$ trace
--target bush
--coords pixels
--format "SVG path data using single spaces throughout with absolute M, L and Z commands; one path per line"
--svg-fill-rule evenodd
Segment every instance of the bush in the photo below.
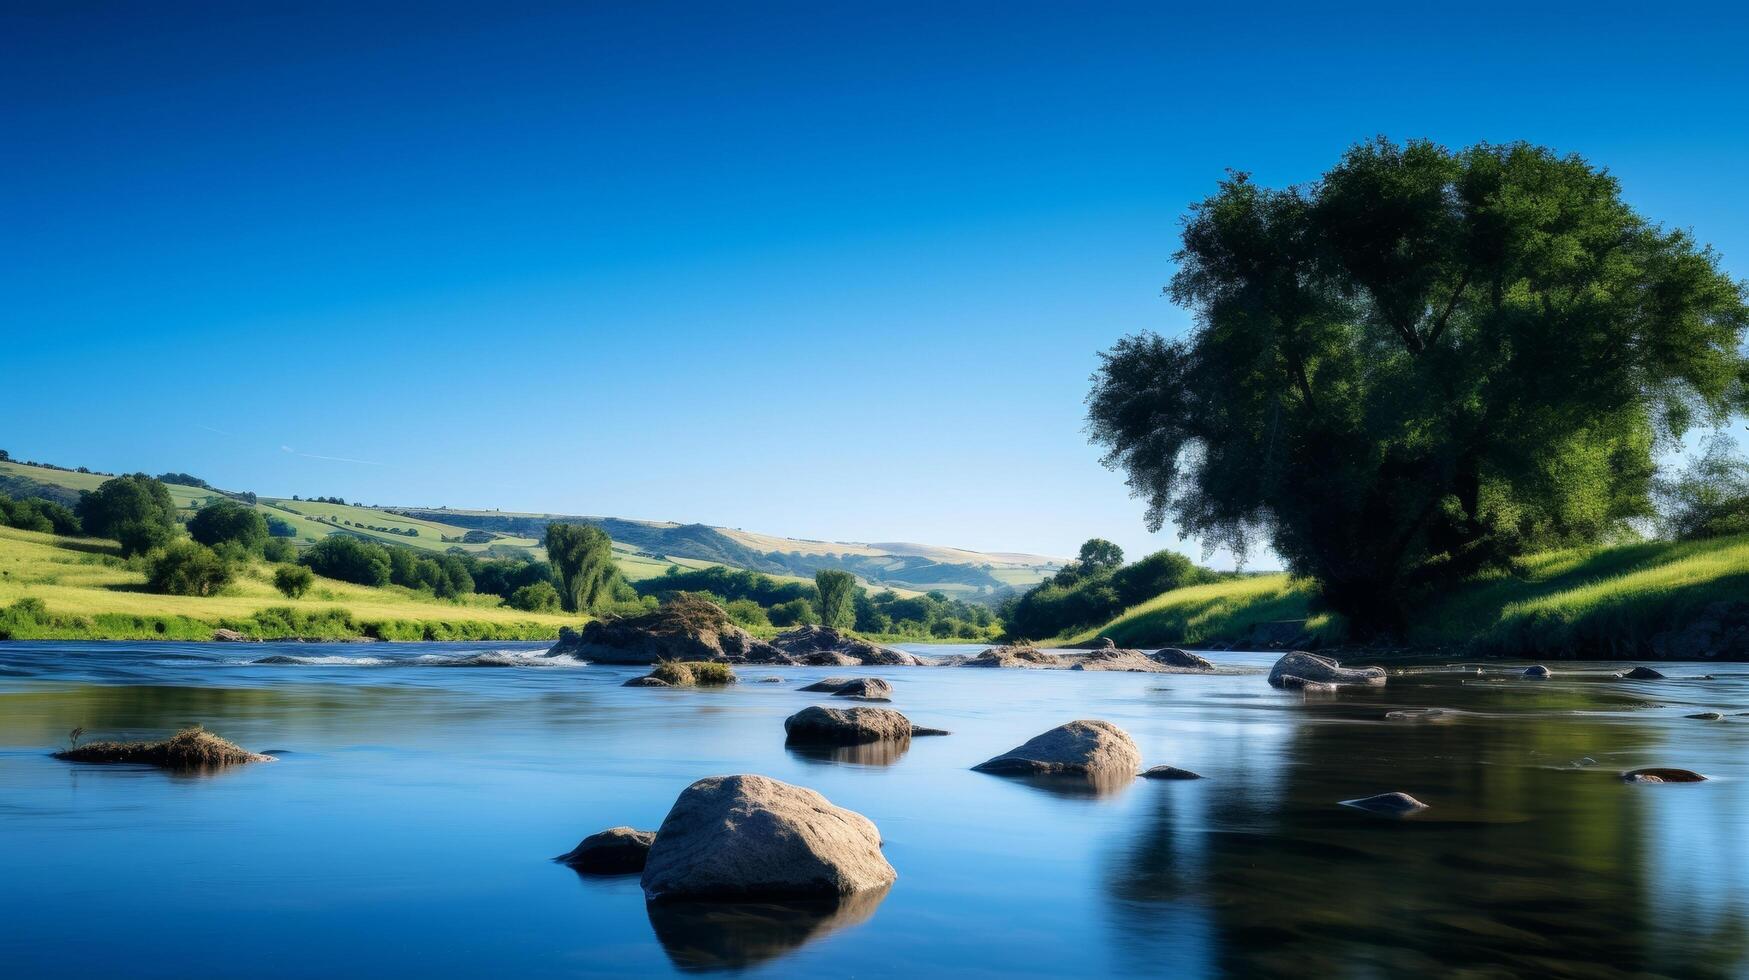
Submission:
M 796 599 L 773 606 L 768 611 L 768 618 L 771 626 L 782 627 L 817 624 L 819 620 L 813 604 L 805 599 Z
M 732 620 L 743 626 L 756 626 L 763 627 L 771 625 L 768 615 L 764 609 L 751 599 L 735 599 L 724 604 L 724 609 Z
M 294 599 L 302 597 L 314 583 L 314 575 L 310 569 L 298 565 L 286 564 L 278 567 L 274 574 L 274 585 L 282 594 Z
M 114 529 L 114 536 L 119 542 L 122 555 L 131 556 L 145 554 L 156 549 L 167 547 L 175 539 L 175 531 L 171 525 L 149 521 L 128 521 Z
M 299 561 L 317 574 L 342 581 L 369 586 L 382 586 L 390 582 L 390 555 L 382 546 L 344 534 L 332 534 L 305 551 Z
M 664 661 L 658 663 L 649 676 L 665 681 L 673 686 L 720 686 L 734 683 L 736 679 L 729 665 L 715 662 L 688 662 Z
M 74 536 L 82 533 L 81 522 L 71 510 L 62 505 L 49 500 L 30 498 L 14 500 L 0 493 L 0 525 L 7 525 L 19 529 Z
M 210 548 L 192 541 L 177 541 L 158 551 L 152 552 L 149 558 L 148 585 L 153 591 L 165 594 L 191 596 L 206 596 L 214 594 L 228 584 L 233 575 L 232 566 Z
M 78 506 L 78 516 L 88 534 L 121 540 L 124 555 L 138 554 L 168 542 L 176 521 L 176 507 L 164 484 L 142 473 L 106 480 L 97 490 L 82 494 Z M 162 529 L 162 533 L 140 529 L 138 525 L 155 526 Z M 131 529 L 130 538 L 124 539 L 123 532 Z
M 290 541 L 282 537 L 271 537 L 263 544 L 262 556 L 266 561 L 278 563 L 294 561 L 297 553 L 296 548 Z
M 234 543 L 253 554 L 259 554 L 269 537 L 267 524 L 261 513 L 230 500 L 217 500 L 203 507 L 188 523 L 189 535 L 197 542 L 213 548 L 225 543 Z
M 515 609 L 532 612 L 550 612 L 558 609 L 560 605 L 560 597 L 556 588 L 548 582 L 541 581 L 515 589 L 508 600 L 508 604 Z

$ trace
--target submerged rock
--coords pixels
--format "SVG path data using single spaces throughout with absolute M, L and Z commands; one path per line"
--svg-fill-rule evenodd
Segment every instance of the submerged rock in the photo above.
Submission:
M 1637 666 L 1619 675 L 1624 678 L 1640 680 L 1665 679 L 1666 675 L 1654 669 L 1643 666 Z
M 621 825 L 586 837 L 571 851 L 554 859 L 581 872 L 593 874 L 627 874 L 643 870 L 650 849 L 656 837 L 655 831 L 642 831 Z
M 1632 770 L 1622 773 L 1622 779 L 1633 782 L 1692 782 L 1707 781 L 1708 777 L 1686 769 L 1651 767 Z
M 1379 667 L 1346 668 L 1335 660 L 1302 651 L 1294 651 L 1283 656 L 1272 667 L 1268 680 L 1271 685 L 1279 687 L 1291 687 L 1287 680 L 1296 678 L 1302 682 L 1299 686 L 1304 687 L 1304 682 L 1344 685 L 1384 685 L 1387 679 L 1385 671 Z
M 1216 667 L 1212 662 L 1199 655 L 1178 648 L 1163 648 L 1150 655 L 1152 660 L 1167 666 L 1192 670 L 1212 670 Z
M 1534 665 L 1527 668 L 1522 672 L 1521 677 L 1528 679 L 1536 679 L 1540 680 L 1549 679 L 1553 676 L 1552 672 L 1545 666 L 1541 665 Z
M 603 619 L 587 623 L 581 631 L 562 627 L 559 640 L 548 652 L 547 656 L 568 656 L 597 663 L 647 665 L 665 661 L 720 661 L 750 663 L 793 663 L 792 659 L 773 645 L 756 639 L 734 624 L 718 605 L 683 593 L 649 613 L 631 617 Z
M 626 680 L 622 686 L 627 687 L 674 687 L 669 681 L 653 676 L 641 676 Z
M 1154 660 L 1139 650 L 1107 648 L 1093 651 L 1073 660 L 1068 669 L 1080 671 L 1103 671 L 1162 673 L 1172 672 L 1170 668 Z
M 1721 713 L 1716 711 L 1709 711 L 1685 715 L 1684 717 L 1689 719 L 1709 721 L 1723 721 L 1725 716 Z
M 1317 693 L 1324 694 L 1335 693 L 1339 690 L 1337 684 L 1320 681 L 1309 680 L 1295 675 L 1282 675 L 1277 686 L 1290 690 L 1299 690 L 1305 693 Z
M 891 699 L 892 691 L 891 685 L 883 679 L 870 677 L 849 679 L 833 677 L 799 688 L 803 691 L 829 693 L 834 696 L 852 698 L 871 701 L 887 701 Z
M 1126 732 L 1111 723 L 1099 720 L 1077 720 L 1047 731 L 1008 751 L 974 767 L 976 771 L 1006 775 L 1080 775 L 1092 777 L 1110 777 L 1133 778 L 1141 762 L 1139 750 Z
M 1412 708 L 1388 711 L 1384 716 L 1386 720 L 1399 721 L 1448 721 L 1456 716 L 1456 712 L 1442 708 Z
M 682 792 L 661 825 L 647 859 L 641 883 L 647 898 L 653 901 L 698 899 L 723 901 L 826 897 L 884 888 L 896 880 L 896 873 L 881 853 L 879 829 L 863 815 L 835 806 L 815 791 L 754 774 L 702 778 Z
M 809 664 L 826 659 L 821 654 L 832 654 L 830 666 L 872 665 L 913 666 L 921 664 L 921 660 L 912 654 L 879 645 L 847 634 L 835 628 L 817 625 L 805 625 L 778 634 L 773 641 L 774 645 L 784 652 Z
M 862 662 L 850 655 L 834 651 L 816 651 L 795 657 L 796 663 L 805 666 L 851 667 L 861 666 Z
M 1366 798 L 1342 801 L 1341 805 L 1380 814 L 1402 816 L 1428 808 L 1426 804 L 1405 793 L 1399 792 L 1390 792 Z
M 777 676 L 766 676 L 758 679 L 758 683 L 782 683 L 784 679 Z
M 786 719 L 784 725 L 788 741 L 794 743 L 833 744 L 853 744 L 885 740 L 907 740 L 912 736 L 913 726 L 902 713 L 889 709 L 862 707 L 834 708 L 815 705 L 804 709 Z
M 911 731 L 912 737 L 929 737 L 948 736 L 953 733 L 948 730 L 913 725 Z
M 129 763 L 150 765 L 173 770 L 199 770 L 255 762 L 273 761 L 271 756 L 250 752 L 227 740 L 196 727 L 183 730 L 163 741 L 114 742 L 102 741 L 89 743 L 53 753 L 54 757 L 67 761 L 89 763 Z
M 214 631 L 212 638 L 213 642 L 251 642 L 251 638 L 235 630 L 224 628 L 219 628 Z
M 1150 768 L 1140 774 L 1142 778 L 1160 780 L 1194 780 L 1204 778 L 1200 774 L 1187 770 L 1167 765 L 1159 765 Z

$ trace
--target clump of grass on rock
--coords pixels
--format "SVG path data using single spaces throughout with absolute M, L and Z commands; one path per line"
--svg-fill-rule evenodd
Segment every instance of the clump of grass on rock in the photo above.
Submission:
M 144 764 L 172 770 L 200 770 L 252 762 L 271 761 L 271 757 L 250 752 L 231 742 L 196 726 L 181 731 L 166 740 L 128 742 L 102 741 L 79 745 L 54 753 L 55 757 L 67 761 L 91 763 L 123 763 Z
M 728 664 L 713 662 L 689 662 L 665 661 L 657 664 L 649 676 L 664 681 L 673 686 L 721 686 L 736 683 L 736 678 Z

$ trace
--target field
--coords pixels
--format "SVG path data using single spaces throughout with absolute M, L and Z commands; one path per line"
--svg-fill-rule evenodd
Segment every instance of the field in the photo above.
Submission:
M 1692 622 L 1711 604 L 1749 602 L 1749 534 L 1694 542 L 1654 542 L 1543 553 L 1523 559 L 1517 575 L 1497 574 L 1474 579 L 1418 612 L 1407 639 L 1415 646 L 1519 657 L 1636 656 L 1653 651 L 1654 638 Z M 1343 640 L 1342 622 L 1326 615 L 1308 615 L 1311 584 L 1279 574 L 1237 578 L 1168 592 L 1129 609 L 1104 625 L 1060 638 L 1058 642 L 1085 643 L 1103 635 L 1127 646 L 1193 645 L 1216 642 L 1243 642 L 1273 622 L 1274 637 L 1302 634 L 1332 644 Z
M 341 638 L 361 635 L 395 639 L 494 638 L 542 638 L 555 636 L 560 626 L 578 624 L 578 617 L 521 612 L 501 605 L 496 597 L 471 596 L 461 601 L 436 600 L 396 586 L 373 588 L 319 578 L 303 599 L 288 599 L 272 587 L 270 565 L 254 562 L 222 595 L 207 597 L 167 596 L 144 591 L 144 574 L 117 556 L 112 543 L 0 528 L 0 627 L 18 638 L 207 639 L 221 625 L 249 634 Z M 28 597 L 41 601 L 50 620 L 44 622 L 8 620 L 3 610 Z

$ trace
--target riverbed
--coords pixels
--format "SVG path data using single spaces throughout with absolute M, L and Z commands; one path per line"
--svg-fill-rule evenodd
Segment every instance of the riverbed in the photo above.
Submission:
M 713 691 L 622 688 L 643 670 L 542 658 L 543 644 L 127 644 L 11 642 L 0 644 L 0 955 L 10 976 L 643 975 L 721 970 L 774 975 L 1408 975 L 1479 967 L 1556 976 L 1744 976 L 1749 955 L 1749 665 L 1658 663 L 1667 680 L 1620 680 L 1621 664 L 1555 664 L 1551 681 L 1521 680 L 1516 664 L 1394 671 L 1387 686 L 1320 696 L 1273 690 L 1263 676 L 1276 653 L 1216 653 L 1213 676 L 945 668 L 737 668 L 742 683 Z M 876 822 L 899 878 L 888 892 L 836 908 L 647 909 L 636 877 L 586 878 L 549 859 L 614 824 L 655 829 L 680 790 L 699 777 L 745 771 L 809 787 Z M 1145 760 L 1200 772 L 1201 781 L 1138 781 L 1105 794 L 975 773 L 970 766 L 1075 718 L 1104 718 L 1131 733 Z M 828 675 L 884 676 L 896 689 L 891 707 L 952 736 L 914 740 L 905 751 L 794 751 L 784 746 L 783 718 L 822 698 L 796 689 Z M 48 756 L 80 725 L 94 738 L 159 737 L 193 722 L 279 760 L 202 776 L 64 763 Z M 1414 819 L 1388 820 L 1338 804 L 1385 791 L 1406 791 L 1430 806 Z M 1688 767 L 1712 778 L 1697 784 L 1625 784 L 1618 773 L 1639 766 Z M 1386 720 L 1387 711 L 1450 708 L 1440 720 Z M 918 645 L 925 657 L 961 651 Z

